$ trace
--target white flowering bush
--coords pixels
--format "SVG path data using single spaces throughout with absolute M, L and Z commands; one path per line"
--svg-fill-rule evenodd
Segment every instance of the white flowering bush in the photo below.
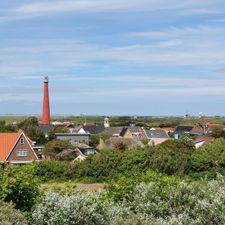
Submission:
M 40 225 L 85 225 L 83 224 L 92 225 L 108 225 L 113 218 L 123 217 L 129 214 L 129 210 L 125 207 L 114 204 L 107 202 L 102 201 L 99 193 L 89 192 L 83 192 L 79 191 L 69 196 L 63 196 L 59 194 L 55 193 L 47 193 L 44 199 L 40 205 L 36 209 L 33 213 L 33 224 Z
M 203 183 L 202 184 L 182 182 L 176 186 L 168 186 L 161 189 L 156 183 L 152 182 L 148 184 L 141 184 L 134 189 L 133 193 L 134 201 L 127 203 L 134 209 L 135 213 L 144 214 L 148 218 L 158 218 L 162 223 L 174 225 L 183 224 L 208 225 L 210 224 L 217 225 L 225 224 L 225 181 L 223 177 L 218 177 L 216 180 Z
M 33 213 L 33 224 L 36 225 L 126 225 L 184 225 L 221 225 L 225 224 L 225 180 L 222 176 L 218 176 L 216 180 L 211 181 L 187 182 L 183 181 L 179 183 L 164 185 L 160 185 L 159 182 L 142 183 L 137 186 L 130 192 L 131 198 L 127 198 L 117 203 L 104 199 L 105 193 L 93 192 L 85 192 L 79 191 L 71 195 L 64 196 L 54 193 L 47 193 L 43 201 L 36 209 Z

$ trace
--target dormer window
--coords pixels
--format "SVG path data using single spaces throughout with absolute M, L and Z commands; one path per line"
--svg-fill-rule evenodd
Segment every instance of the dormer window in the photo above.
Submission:
M 20 144 L 24 144 L 24 138 L 21 138 L 20 140 Z

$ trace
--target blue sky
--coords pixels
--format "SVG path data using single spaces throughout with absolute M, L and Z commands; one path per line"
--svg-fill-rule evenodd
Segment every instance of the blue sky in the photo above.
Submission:
M 8 113 L 21 114 L 41 114 L 42 108 L 42 96 L 43 76 L 48 75 L 50 80 L 51 114 L 81 114 L 79 113 L 110 115 L 120 114 L 153 115 L 182 115 L 188 112 L 196 115 L 200 112 L 210 115 L 225 115 L 225 0 L 219 0 L 104 0 L 9 0 L 0 2 L 0 114 Z

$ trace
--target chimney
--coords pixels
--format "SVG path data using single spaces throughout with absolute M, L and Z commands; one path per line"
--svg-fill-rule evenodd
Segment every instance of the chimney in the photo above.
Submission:
M 44 90 L 43 103 L 43 107 L 42 120 L 41 124 L 46 125 L 50 125 L 50 109 L 49 98 L 48 83 L 48 77 L 47 75 L 44 79 Z

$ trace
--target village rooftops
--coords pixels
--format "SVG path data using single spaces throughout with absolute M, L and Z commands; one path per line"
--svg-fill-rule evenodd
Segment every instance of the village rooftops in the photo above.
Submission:
M 204 134 L 205 133 L 204 129 L 203 129 L 200 127 L 196 125 L 184 125 L 182 126 L 177 126 L 174 132 L 175 134 L 184 133 L 188 133 L 198 135 Z
M 154 138 L 169 138 L 169 137 L 166 131 L 162 130 L 147 130 L 145 131 L 147 136 L 149 139 Z

